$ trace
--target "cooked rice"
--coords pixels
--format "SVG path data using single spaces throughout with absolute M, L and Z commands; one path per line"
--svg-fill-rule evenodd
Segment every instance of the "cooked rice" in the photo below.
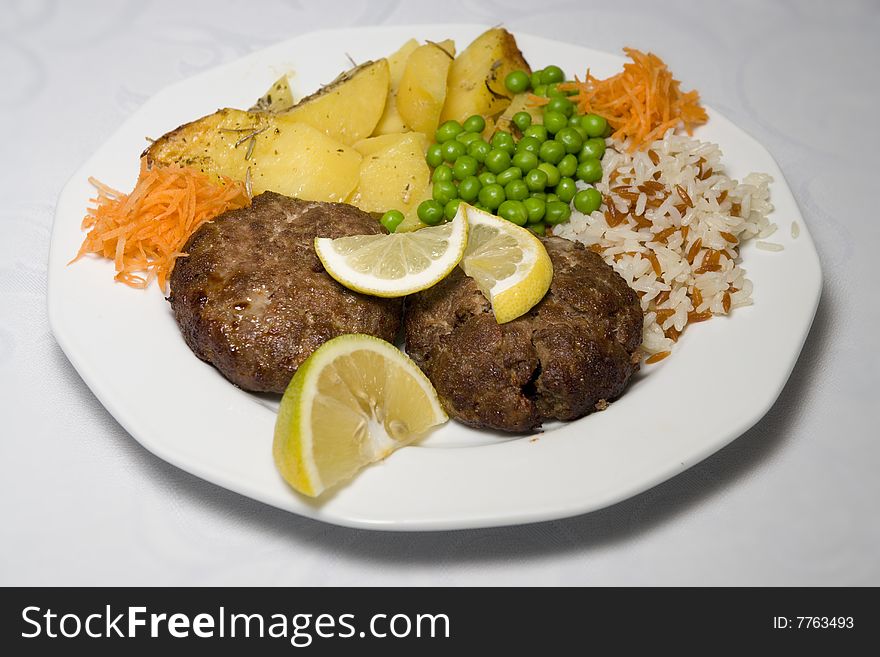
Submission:
M 719 146 L 669 132 L 645 149 L 627 154 L 627 143 L 609 142 L 603 161 L 603 180 L 595 185 L 604 197 L 603 207 L 588 216 L 573 210 L 570 221 L 555 227 L 552 234 L 581 242 L 602 255 L 640 296 L 645 318 L 642 347 L 650 363 L 664 359 L 688 323 L 704 321 L 715 315 L 727 314 L 734 308 L 751 304 L 752 285 L 740 264 L 739 246 L 748 239 L 769 237 L 778 227 L 768 222 L 770 175 L 751 173 L 741 183 L 724 175 Z M 772 250 L 782 246 L 764 242 Z M 580 189 L 590 186 L 579 182 Z
M 791 237 L 794 239 L 798 238 L 798 237 L 800 233 L 800 228 L 798 222 L 794 221 L 791 224 Z

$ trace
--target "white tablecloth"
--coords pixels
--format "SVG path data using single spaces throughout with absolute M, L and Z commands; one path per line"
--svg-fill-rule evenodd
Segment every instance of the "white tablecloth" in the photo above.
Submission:
M 459 1 L 263 2 L 73 2 L 6 0 L 0 6 L 0 162 L 0 405 L 0 492 L 0 584 L 441 584 L 880 584 L 880 458 L 877 349 L 878 299 L 875 283 L 880 221 L 876 208 L 880 91 L 880 7 L 874 2 L 609 2 Z M 684 83 L 771 149 L 785 173 L 820 249 L 826 284 L 818 314 L 800 360 L 778 402 L 759 424 L 717 455 L 663 485 L 609 509 L 573 519 L 515 528 L 424 534 L 375 533 L 332 527 L 264 506 L 187 475 L 143 450 L 106 412 L 75 372 L 52 337 L 45 312 L 46 265 L 54 205 L 65 180 L 146 98 L 170 83 L 283 39 L 320 27 L 427 22 L 496 23 L 613 52 L 628 44 L 660 53 Z

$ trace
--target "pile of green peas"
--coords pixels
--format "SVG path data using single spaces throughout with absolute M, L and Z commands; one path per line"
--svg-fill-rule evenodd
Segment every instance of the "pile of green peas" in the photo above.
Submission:
M 421 203 L 417 210 L 420 220 L 427 225 L 436 225 L 455 216 L 460 202 L 464 201 L 542 235 L 547 227 L 565 222 L 570 218 L 572 204 L 578 211 L 588 214 L 598 209 L 603 201 L 600 193 L 592 187 L 578 191 L 576 179 L 593 185 L 602 178 L 601 159 L 605 151 L 605 138 L 610 132 L 606 119 L 593 114 L 579 115 L 567 92 L 558 89 L 558 84 L 565 81 L 565 74 L 559 66 L 552 65 L 530 74 L 520 70 L 507 75 L 505 85 L 514 95 L 528 91 L 550 99 L 541 109 L 541 123 L 533 122 L 533 115 L 523 110 L 512 117 L 515 134 L 498 129 L 488 142 L 481 137 L 487 124 L 481 115 L 471 116 L 462 123 L 453 120 L 444 122 L 435 132 L 435 142 L 428 149 L 425 160 L 432 169 L 432 198 Z M 382 217 L 382 223 L 392 232 L 403 218 L 396 210 Z

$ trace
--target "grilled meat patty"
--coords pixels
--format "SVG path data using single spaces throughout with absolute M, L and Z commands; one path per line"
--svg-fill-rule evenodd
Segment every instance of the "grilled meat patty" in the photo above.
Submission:
M 405 318 L 406 350 L 432 381 L 448 414 L 469 425 L 512 431 L 528 431 L 551 419 L 573 420 L 600 408 L 623 392 L 632 374 L 638 369 L 643 317 L 638 296 L 600 256 L 577 243 L 553 237 L 542 240 L 555 267 L 551 287 L 544 299 L 525 315 L 501 326 L 495 320 L 489 303 L 473 281 L 458 268 L 438 285 L 408 298 Z
M 198 357 L 212 364 L 228 379 L 245 390 L 282 393 L 302 362 L 325 341 L 345 333 L 365 333 L 393 342 L 400 326 L 402 301 L 368 296 L 346 289 L 327 274 L 314 251 L 314 238 L 383 233 L 383 229 L 370 215 L 347 204 L 302 201 L 267 191 L 255 197 L 250 207 L 225 213 L 199 228 L 185 244 L 185 255 L 177 260 L 171 276 L 169 301 L 186 343 Z

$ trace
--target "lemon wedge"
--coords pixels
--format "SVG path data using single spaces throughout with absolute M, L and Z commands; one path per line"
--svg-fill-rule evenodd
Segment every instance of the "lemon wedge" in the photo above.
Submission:
M 315 238 L 315 250 L 326 270 L 334 279 L 349 289 L 379 297 L 400 297 L 429 288 L 447 276 L 461 260 L 468 240 L 468 220 L 462 206 L 452 221 L 438 226 L 428 227 L 412 232 L 377 235 L 358 235 L 334 239 Z
M 460 207 L 466 210 L 470 227 L 467 247 L 460 264 L 465 273 L 474 280 L 479 288 L 490 302 L 497 322 L 506 323 L 526 313 L 543 298 L 549 289 L 553 275 L 552 263 L 541 241 L 531 232 L 506 220 L 462 203 Z
M 314 497 L 331 487 L 351 478 L 364 466 L 384 458 L 397 449 L 424 435 L 428 430 L 448 419 L 429 380 L 407 356 L 388 342 L 367 335 L 349 334 L 331 339 L 316 350 L 296 372 L 282 399 L 275 427 L 273 454 L 276 465 L 285 480 L 298 492 Z

